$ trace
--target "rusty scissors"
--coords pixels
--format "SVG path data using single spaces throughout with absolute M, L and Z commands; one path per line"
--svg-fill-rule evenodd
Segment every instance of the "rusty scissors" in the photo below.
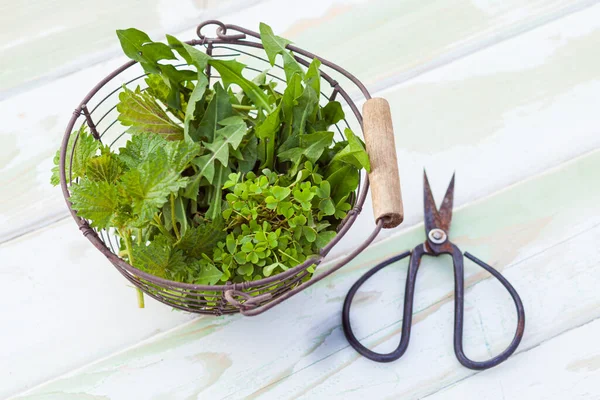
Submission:
M 525 319 L 524 308 L 520 297 L 514 288 L 497 270 L 469 253 L 465 251 L 464 256 L 486 270 L 504 286 L 512 298 L 516 307 L 518 318 L 516 333 L 510 345 L 500 354 L 486 361 L 473 361 L 466 356 L 463 349 L 464 287 L 464 277 L 463 254 L 461 250 L 449 240 L 448 236 L 452 215 L 454 192 L 454 175 L 452 178 L 439 211 L 435 203 L 426 173 L 424 173 L 424 214 L 426 237 L 426 241 L 413 249 L 393 257 L 377 265 L 362 276 L 351 288 L 347 295 L 343 306 L 342 323 L 345 335 L 352 347 L 365 357 L 378 362 L 389 362 L 399 359 L 405 352 L 409 343 L 412 321 L 415 282 L 421 259 L 424 255 L 437 256 L 444 254 L 448 254 L 452 257 L 454 270 L 455 293 L 454 308 L 454 351 L 459 362 L 465 367 L 476 370 L 484 370 L 495 366 L 506 360 L 516 349 L 521 341 L 524 331 Z M 400 342 L 397 348 L 389 353 L 378 353 L 371 350 L 362 345 L 352 331 L 349 314 L 352 301 L 359 288 L 371 277 L 383 268 L 409 256 L 410 256 L 405 289 L 403 317 Z

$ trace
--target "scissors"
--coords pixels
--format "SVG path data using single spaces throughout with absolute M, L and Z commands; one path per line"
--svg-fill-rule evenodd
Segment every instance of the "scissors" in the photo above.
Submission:
M 463 254 L 461 250 L 448 239 L 448 235 L 452 216 L 454 192 L 454 174 L 451 180 L 439 211 L 434 200 L 426 173 L 424 171 L 424 214 L 426 237 L 426 241 L 413 249 L 393 257 L 379 264 L 364 274 L 351 288 L 347 295 L 343 305 L 342 322 L 344 333 L 351 346 L 362 355 L 374 361 L 381 362 L 390 362 L 399 359 L 405 352 L 408 346 L 411 332 L 415 283 L 421 259 L 424 255 L 437 256 L 444 254 L 451 255 L 453 262 L 455 287 L 454 316 L 454 351 L 459 362 L 465 367 L 476 370 L 484 370 L 495 366 L 506 360 L 517 348 L 522 338 L 524 332 L 525 318 L 524 308 L 520 297 L 514 288 L 497 270 L 469 253 L 465 251 L 464 256 L 486 270 L 504 286 L 512 298 L 516 307 L 518 318 L 516 333 L 510 345 L 500 354 L 486 361 L 473 361 L 464 354 L 463 343 L 464 296 L 464 277 Z M 349 315 L 352 301 L 359 288 L 371 277 L 383 268 L 409 256 L 410 258 L 405 289 L 403 317 L 400 342 L 397 348 L 389 353 L 377 353 L 363 346 L 356 337 L 351 328 Z

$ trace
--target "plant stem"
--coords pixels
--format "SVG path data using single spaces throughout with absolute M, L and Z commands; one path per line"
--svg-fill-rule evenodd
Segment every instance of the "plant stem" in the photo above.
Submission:
M 248 106 L 236 104 L 232 104 L 232 108 L 236 110 L 248 110 L 248 111 L 252 110 L 256 110 L 258 109 L 254 106 L 252 106 L 248 105 Z
M 175 199 L 173 194 L 170 195 L 171 214 L 171 218 L 174 232 L 176 236 L 177 240 L 181 239 L 177 225 L 175 213 Z
M 133 265 L 134 262 L 132 254 L 132 246 L 130 232 L 129 230 L 124 230 L 124 232 L 119 231 L 119 233 L 125 240 L 125 245 L 129 263 Z M 143 293 L 140 288 L 136 288 L 137 292 L 138 306 L 140 308 L 145 308 Z

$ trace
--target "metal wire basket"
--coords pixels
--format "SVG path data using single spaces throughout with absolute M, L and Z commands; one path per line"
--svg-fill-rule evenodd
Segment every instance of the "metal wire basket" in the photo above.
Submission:
M 60 177 L 62 190 L 68 207 L 79 228 L 95 247 L 103 253 L 124 277 L 152 298 L 178 309 L 201 314 L 219 315 L 241 312 L 245 315 L 256 315 L 270 308 L 329 275 L 350 261 L 371 243 L 383 227 L 394 227 L 402 221 L 400 202 L 400 216 L 376 211 L 376 226 L 364 242 L 325 271 L 317 271 L 310 281 L 308 267 L 319 265 L 324 258 L 352 227 L 364 204 L 369 187 L 369 176 L 363 176 L 352 202 L 353 207 L 339 225 L 338 232 L 334 239 L 315 256 L 284 272 L 260 280 L 220 285 L 199 285 L 177 282 L 154 276 L 135 268 L 118 256 L 120 241 L 112 229 L 100 230 L 91 228 L 88 222 L 78 216 L 71 206 L 69 188 L 74 183 L 65 171 L 65 165 L 72 165 L 78 135 L 71 143 L 73 148 L 68 152 L 69 140 L 78 121 L 87 125 L 95 139 L 112 148 L 121 144 L 128 138 L 127 128 L 120 125 L 117 119 L 116 105 L 122 86 L 144 86 L 143 80 L 145 76 L 137 62 L 131 61 L 118 68 L 98 83 L 83 99 L 67 125 L 60 152 Z M 209 56 L 225 58 L 242 57 L 247 65 L 245 70 L 260 73 L 270 65 L 264 55 L 259 33 L 234 25 L 226 25 L 219 21 L 211 20 L 200 24 L 197 29 L 198 39 L 186 42 L 204 50 Z M 296 60 L 306 68 L 315 57 L 321 61 L 321 78 L 331 89 L 329 93 L 321 92 L 322 101 L 338 100 L 351 111 L 346 119 L 338 123 L 337 129 L 341 136 L 341 128 L 353 126 L 357 132 L 362 128 L 362 116 L 350 94 L 361 96 L 366 100 L 371 98 L 369 92 L 359 80 L 343 68 L 316 55 L 292 45 L 288 45 Z M 267 75 L 274 79 L 285 82 L 281 74 L 283 68 L 277 64 Z M 201 32 L 206 25 L 216 25 L 216 37 L 209 37 Z M 210 84 L 221 78 L 212 73 L 208 67 L 207 72 Z M 374 171 L 378 168 L 367 140 L 367 145 Z M 70 159 L 66 159 L 66 154 L 71 154 Z M 394 171 L 397 177 L 397 164 Z

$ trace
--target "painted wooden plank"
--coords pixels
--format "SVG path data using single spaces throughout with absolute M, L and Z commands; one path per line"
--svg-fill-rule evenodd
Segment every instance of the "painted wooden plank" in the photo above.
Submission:
M 37 0 L 26 2 L 3 2 L 0 6 L 0 23 L 3 27 L 0 37 L 0 57 L 3 61 L 3 67 L 0 76 L 0 98 L 5 98 L 11 94 L 31 87 L 41 80 L 56 78 L 115 56 L 117 49 L 114 31 L 119 28 L 130 27 L 133 23 L 140 29 L 153 33 L 178 31 L 187 26 L 192 27 L 201 20 L 217 17 L 232 11 L 242 9 L 257 2 L 259 0 L 179 0 L 176 7 L 168 1 L 160 0 L 130 1 L 112 0 L 90 3 L 83 6 L 76 0 Z
M 594 116 L 595 75 L 583 74 L 584 82 L 570 82 L 564 70 L 574 63 L 589 67 L 588 72 L 598 70 L 592 47 L 597 41 L 598 12 L 597 8 L 576 15 L 576 22 L 567 26 L 559 21 L 540 29 L 543 34 L 527 34 L 523 40 L 507 42 L 504 52 L 487 51 L 485 59 L 471 57 L 443 70 L 448 72 L 426 74 L 419 82 L 391 94 L 399 149 L 405 149 L 401 156 L 405 187 L 414 187 L 414 171 L 435 158 L 458 169 L 467 159 L 474 163 L 495 158 L 488 151 L 500 154 L 513 147 L 512 138 L 535 131 L 545 137 L 562 134 L 564 128 L 552 122 L 547 132 L 544 123 L 548 113 L 561 120 L 571 120 L 552 109 L 540 114 L 540 91 L 547 89 L 548 94 L 543 101 L 550 105 L 568 97 L 575 119 L 588 120 Z M 512 1 L 493 7 L 471 2 L 452 2 L 455 18 L 446 18 L 443 3 L 403 2 L 380 0 L 367 4 L 312 0 L 288 4 L 283 15 L 274 1 L 260 3 L 226 18 L 228 22 L 254 27 L 263 19 L 271 21 L 274 27 L 307 48 L 332 58 L 375 87 L 393 65 L 398 65 L 398 75 L 437 59 L 450 50 L 455 51 L 459 43 L 473 45 L 501 33 L 506 34 L 566 12 L 575 4 L 581 7 L 589 2 L 547 1 L 525 2 Z M 51 160 L 72 110 L 91 86 L 122 62 L 123 58 L 99 64 L 0 102 L 0 115 L 4 121 L 0 130 L 1 186 L 14 189 L 0 193 L 0 243 L 67 215 L 60 192 L 47 185 Z M 502 109 L 490 108 L 479 118 L 457 119 L 469 109 L 485 103 L 480 97 L 479 85 L 483 85 L 492 93 L 505 90 L 505 76 L 497 74 L 499 66 L 506 66 L 506 48 L 523 53 L 520 58 L 526 67 L 514 66 L 510 79 L 523 84 L 523 98 L 504 93 Z M 578 134 L 565 145 L 562 141 L 555 149 L 550 143 L 541 143 L 550 147 L 530 156 L 528 165 L 520 165 L 510 172 L 514 181 L 526 176 L 524 172 L 540 161 L 545 167 L 591 146 L 590 125 L 576 124 L 584 139 Z M 444 33 L 425 41 L 399 40 L 401 46 L 411 46 L 411 51 L 382 52 L 379 37 L 388 37 L 396 26 L 403 28 L 406 37 L 423 36 L 423 19 L 434 19 L 443 14 Z M 538 67 L 548 81 L 547 86 L 531 85 L 530 66 L 541 60 L 534 49 L 545 49 L 562 68 Z M 355 51 L 347 50 L 352 57 L 342 58 L 340 51 L 367 38 L 376 45 L 366 46 L 360 51 L 378 51 L 377 55 L 357 56 Z M 498 182 L 497 174 L 504 174 L 500 168 L 486 166 L 475 170 L 485 171 L 485 182 Z M 475 76 L 452 82 L 457 70 L 462 68 Z M 483 118 L 487 118 L 487 142 L 478 134 Z M 511 142 L 502 144 L 500 153 L 495 139 L 510 138 Z M 444 141 L 433 147 L 431 141 L 443 134 Z M 475 197 L 492 191 L 488 188 L 480 188 Z M 361 30 L 353 30 L 353 21 L 360 21 Z M 187 30 L 180 37 L 193 37 L 193 30 Z M 457 101 L 457 93 L 467 97 L 469 101 Z M 554 41 L 555 35 L 564 35 L 564 41 Z M 590 91 L 578 87 L 586 83 Z M 463 167 L 470 171 L 473 163 Z M 530 143 L 539 142 L 537 135 Z M 412 56 L 423 56 L 415 61 Z M 345 34 L 334 35 L 336 30 Z
M 191 315 L 174 311 L 151 299 L 146 299 L 146 308 L 142 310 L 137 308 L 134 291 L 111 265 L 73 226 L 71 221 L 65 220 L 0 246 L 0 279 L 3 283 L 0 299 L 0 314 L 2 321 L 2 339 L 0 343 L 0 398 L 34 385 L 113 352 L 168 329 L 190 319 Z
M 445 259 L 425 259 L 419 275 L 411 346 L 402 361 L 389 364 L 375 364 L 358 356 L 348 345 L 341 333 L 339 315 L 343 298 L 350 285 L 377 261 L 417 244 L 423 240 L 422 226 L 415 227 L 376 244 L 343 270 L 267 313 L 254 318 L 233 317 L 207 318 L 194 321 L 159 338 L 151 339 L 123 352 L 48 383 L 19 398 L 66 398 L 70 395 L 107 397 L 114 400 L 129 398 L 132 386 L 142 398 L 242 398 L 358 398 L 382 394 L 396 398 L 419 398 L 467 377 L 474 372 L 459 366 L 452 351 L 452 273 Z M 499 268 L 522 294 L 528 316 L 525 337 L 519 351 L 524 352 L 557 335 L 599 317 L 600 301 L 596 293 L 600 279 L 600 253 L 595 245 L 600 239 L 600 187 L 594 184 L 600 164 L 600 150 L 456 211 L 451 235 L 457 244 Z M 465 339 L 467 355 L 479 360 L 497 353 L 507 344 L 515 327 L 514 307 L 500 286 L 479 270 L 467 264 Z M 361 292 L 353 312 L 358 335 L 379 351 L 389 350 L 397 344 L 402 290 L 406 264 L 382 270 Z M 509 365 L 502 365 L 496 371 L 508 370 Z
M 599 395 L 600 369 L 600 341 L 597 340 L 600 335 L 600 320 L 597 319 L 585 325 L 567 332 L 545 342 L 539 346 L 521 354 L 508 361 L 505 370 L 488 370 L 424 398 L 429 400 L 462 399 L 467 400 L 536 399 L 597 399 Z

